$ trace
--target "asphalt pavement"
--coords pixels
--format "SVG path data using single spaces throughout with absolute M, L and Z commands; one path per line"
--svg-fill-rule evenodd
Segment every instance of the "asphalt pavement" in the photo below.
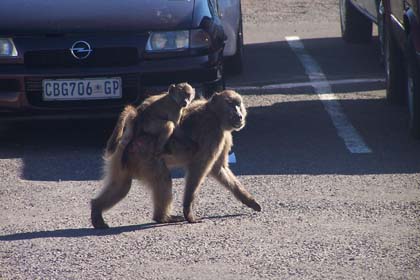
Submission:
M 127 198 L 104 215 L 112 228 L 105 231 L 92 230 L 89 219 L 89 200 L 101 189 L 102 151 L 114 125 L 110 120 L 39 121 L 0 125 L 0 279 L 420 279 L 420 143 L 408 135 L 408 116 L 406 107 L 386 104 L 384 74 L 380 60 L 377 37 L 368 45 L 348 45 L 340 39 L 338 1 L 243 0 L 245 43 L 245 68 L 242 76 L 229 76 L 227 85 L 242 93 L 249 113 L 246 128 L 234 135 L 234 151 L 237 161 L 231 169 L 261 205 L 264 211 L 256 213 L 237 202 L 232 195 L 211 179 L 205 181 L 200 191 L 196 211 L 203 219 L 202 223 L 155 224 L 151 219 L 152 211 L 149 193 L 144 186 L 136 182 Z M 179 174 L 174 174 L 175 213 L 180 215 L 184 180 Z M 369 149 L 361 152 L 352 149 L 355 140 Z M 314 80 L 314 68 L 319 79 Z

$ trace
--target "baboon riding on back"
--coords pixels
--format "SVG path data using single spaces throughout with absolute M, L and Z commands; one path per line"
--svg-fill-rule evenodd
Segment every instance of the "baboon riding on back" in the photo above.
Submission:
M 210 175 L 230 191 L 241 202 L 256 211 L 261 211 L 261 207 L 248 191 L 242 185 L 230 169 L 228 163 L 228 154 L 232 146 L 232 132 L 240 130 L 245 126 L 246 111 L 239 93 L 229 90 L 214 94 L 209 100 L 195 100 L 183 110 L 179 126 L 174 129 L 182 132 L 172 134 L 165 146 L 165 152 L 157 156 L 163 161 L 150 161 L 151 151 L 155 149 L 156 136 L 144 134 L 138 139 L 130 139 L 130 143 L 140 142 L 140 145 L 126 145 L 126 141 L 120 141 L 127 135 L 132 137 L 135 118 L 121 118 L 113 133 L 121 137 L 111 137 L 105 156 L 105 185 L 100 195 L 91 201 L 91 215 L 92 223 L 95 228 L 107 228 L 108 226 L 103 219 L 102 212 L 112 207 L 127 195 L 131 186 L 132 179 L 138 179 L 145 183 L 152 191 L 154 209 L 153 220 L 164 223 L 179 221 L 180 217 L 173 216 L 171 212 L 172 202 L 172 182 L 170 172 L 171 168 L 183 168 L 186 172 L 186 179 L 183 203 L 184 218 L 191 223 L 197 222 L 192 207 L 198 189 L 206 176 Z M 137 117 L 141 118 L 141 111 Z M 124 154 L 128 155 L 123 159 Z

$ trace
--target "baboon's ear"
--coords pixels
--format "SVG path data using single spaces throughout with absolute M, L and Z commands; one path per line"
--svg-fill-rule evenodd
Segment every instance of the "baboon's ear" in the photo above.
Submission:
M 171 84 L 169 87 L 168 92 L 169 92 L 173 91 L 176 87 L 176 85 L 175 84 Z
M 221 99 L 223 94 L 223 91 L 219 92 L 215 92 L 213 95 L 216 99 Z

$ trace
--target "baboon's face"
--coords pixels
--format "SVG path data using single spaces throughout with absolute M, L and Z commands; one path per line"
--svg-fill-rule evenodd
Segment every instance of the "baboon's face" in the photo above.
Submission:
M 241 97 L 239 94 L 234 91 L 230 90 L 226 90 L 220 93 L 217 93 L 213 96 L 211 101 L 211 105 L 222 121 L 223 126 L 228 130 L 233 130 L 237 131 L 241 129 L 245 126 L 247 113 Z
M 169 93 L 175 101 L 181 108 L 185 108 L 186 107 L 194 100 L 195 96 L 195 89 L 190 85 L 187 83 L 180 83 L 175 85 L 171 85 L 169 88 Z

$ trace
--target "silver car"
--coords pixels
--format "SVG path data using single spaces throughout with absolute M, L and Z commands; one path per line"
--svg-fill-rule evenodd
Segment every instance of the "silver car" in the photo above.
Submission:
M 242 21 L 241 0 L 218 0 L 218 4 L 220 16 L 222 23 L 224 31 L 227 37 L 223 54 L 225 58 L 225 63 L 228 70 L 232 73 L 238 74 L 242 72 L 243 64 L 242 60 L 243 54 L 243 28 Z

